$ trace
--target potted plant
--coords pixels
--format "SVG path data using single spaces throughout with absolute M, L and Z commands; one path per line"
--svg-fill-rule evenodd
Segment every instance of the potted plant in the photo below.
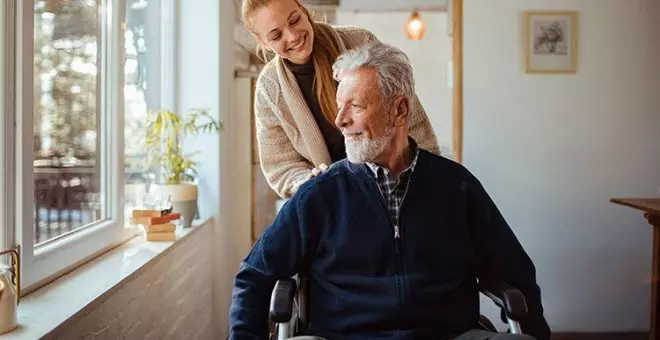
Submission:
M 204 109 L 191 110 L 184 118 L 170 110 L 160 110 L 151 112 L 147 117 L 146 142 L 148 158 L 147 162 L 152 166 L 156 166 L 160 171 L 161 182 L 151 185 L 150 194 L 169 200 L 174 211 L 180 213 L 184 227 L 190 227 L 193 219 L 197 214 L 197 208 L 198 188 L 194 181 L 193 175 L 196 171 L 197 162 L 193 158 L 198 152 L 184 152 L 182 145 L 183 139 L 186 135 L 194 134 L 219 132 L 223 127 L 222 123 L 217 121 Z

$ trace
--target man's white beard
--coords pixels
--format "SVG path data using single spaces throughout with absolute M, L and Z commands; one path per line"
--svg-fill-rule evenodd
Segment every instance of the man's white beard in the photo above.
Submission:
M 389 128 L 384 135 L 375 139 L 362 138 L 358 139 L 349 139 L 345 141 L 345 146 L 347 158 L 350 162 L 360 164 L 368 162 L 372 162 L 385 151 L 393 137 L 393 129 Z

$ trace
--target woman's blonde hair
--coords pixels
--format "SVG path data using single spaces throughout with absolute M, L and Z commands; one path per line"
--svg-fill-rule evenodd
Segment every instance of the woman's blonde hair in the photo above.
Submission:
M 315 73 L 314 87 L 318 102 L 324 116 L 332 126 L 335 126 L 334 122 L 337 114 L 336 95 L 336 87 L 332 72 L 332 66 L 337 57 L 342 53 L 340 43 L 336 38 L 334 30 L 328 25 L 314 21 L 312 13 L 297 0 L 292 0 L 298 5 L 301 10 L 307 17 L 312 27 L 314 34 L 314 39 L 312 57 Z M 255 11 L 269 4 L 272 0 L 244 0 L 242 4 L 242 20 L 246 29 L 256 36 L 252 29 L 249 18 L 253 15 Z M 257 43 L 256 55 L 266 63 L 274 57 L 273 53 Z

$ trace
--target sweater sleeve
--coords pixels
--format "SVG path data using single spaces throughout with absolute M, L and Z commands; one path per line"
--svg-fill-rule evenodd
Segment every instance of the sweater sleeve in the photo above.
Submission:
M 417 143 L 419 147 L 440 156 L 440 149 L 437 137 L 425 111 L 416 93 L 415 94 L 411 104 L 410 102 L 411 112 L 408 121 L 409 134 Z M 349 41 L 349 45 L 356 47 L 362 44 L 376 42 L 380 42 L 378 38 L 371 32 L 365 29 L 353 27 L 343 29 Z
M 275 87 L 275 84 L 260 77 L 257 82 L 255 94 L 255 129 L 261 167 L 269 186 L 282 198 L 287 199 L 291 197 L 302 183 L 312 177 L 313 164 L 308 161 L 297 152 L 282 127 L 280 120 L 274 110 L 279 110 L 277 101 L 280 96 L 275 94 L 273 99 L 266 87 Z
M 544 317 L 540 288 L 536 281 L 536 269 L 531 259 L 528 255 L 496 206 L 481 184 L 476 178 L 472 177 L 466 186 L 467 194 L 468 224 L 474 236 L 476 253 L 478 260 L 478 274 L 479 280 L 490 281 L 503 281 L 521 291 L 526 299 L 528 307 L 528 314 L 520 323 L 524 333 L 533 336 L 538 340 L 550 340 L 550 329 Z
M 436 135 L 424 109 L 416 94 L 415 95 L 411 107 L 412 111 L 408 119 L 409 129 L 409 135 L 417 142 L 419 147 L 439 156 L 440 154 L 440 149 Z
M 267 340 L 269 331 L 268 324 L 270 296 L 277 280 L 284 277 L 291 277 L 299 272 L 305 260 L 309 255 L 310 238 L 301 223 L 300 212 L 298 205 L 298 197 L 295 197 L 285 203 L 272 225 L 266 229 L 247 256 L 241 263 L 238 272 L 234 278 L 232 300 L 229 315 L 229 339 L 234 340 L 260 339 Z

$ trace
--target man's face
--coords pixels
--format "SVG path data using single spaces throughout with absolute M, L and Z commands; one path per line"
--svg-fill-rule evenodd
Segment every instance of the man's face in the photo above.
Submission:
M 338 114 L 335 122 L 344 136 L 348 161 L 355 163 L 373 162 L 388 150 L 394 135 L 394 129 L 392 124 L 390 108 L 386 106 L 380 94 L 378 77 L 376 71 L 372 69 L 361 69 L 354 71 L 346 72 L 340 80 L 337 91 Z

